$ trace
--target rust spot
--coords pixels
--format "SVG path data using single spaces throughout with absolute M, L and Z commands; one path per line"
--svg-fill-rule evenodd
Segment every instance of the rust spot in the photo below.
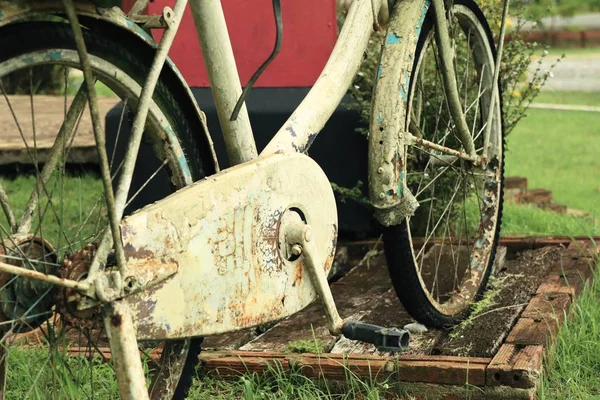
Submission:
M 124 246 L 124 249 L 125 255 L 127 259 L 131 258 L 142 259 L 151 258 L 155 257 L 153 252 L 149 250 L 144 248 L 136 249 L 135 248 L 132 244 L 128 243 L 128 244 Z
M 296 263 L 295 275 L 294 280 L 293 286 L 295 287 L 303 279 L 304 269 L 303 261 L 299 260 Z
M 120 314 L 116 314 L 111 317 L 111 325 L 114 327 L 120 327 L 122 323 L 122 318 Z

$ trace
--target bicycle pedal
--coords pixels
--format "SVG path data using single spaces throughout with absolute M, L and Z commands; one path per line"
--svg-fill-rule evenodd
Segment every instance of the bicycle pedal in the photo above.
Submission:
M 380 352 L 400 352 L 408 349 L 410 338 L 410 334 L 407 330 L 403 330 L 395 328 L 387 328 L 375 325 L 352 321 L 346 321 L 342 328 L 342 334 L 348 339 L 361 341 L 366 343 L 370 343 L 375 345 Z

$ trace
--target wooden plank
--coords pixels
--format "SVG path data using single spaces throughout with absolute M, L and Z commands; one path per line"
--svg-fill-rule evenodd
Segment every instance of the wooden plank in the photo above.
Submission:
M 552 318 L 541 319 L 525 318 L 519 318 L 506 339 L 505 344 L 510 344 L 523 346 L 528 345 L 546 345 L 551 337 L 555 336 L 558 330 L 558 323 L 557 319 L 552 317 Z
M 552 274 L 547 277 L 537 290 L 536 294 L 545 294 L 549 295 L 562 294 L 567 294 L 573 296 L 578 296 L 581 292 L 584 286 L 581 279 L 569 279 L 569 275 L 560 275 Z
M 470 384 L 484 387 L 486 378 L 486 369 L 492 360 L 488 358 L 479 358 L 436 356 L 403 356 L 399 358 L 364 355 L 320 354 L 289 354 L 269 352 L 238 352 L 221 352 L 213 354 L 201 354 L 200 359 L 204 368 L 225 375 L 244 373 L 263 373 L 269 370 L 269 364 L 278 363 L 278 367 L 286 371 L 292 366 L 306 376 L 312 378 L 326 377 L 331 380 L 347 380 L 350 375 L 355 375 L 361 379 L 386 380 L 393 377 L 402 382 L 419 382 L 458 385 Z
M 388 360 L 382 359 L 341 358 L 331 358 L 327 353 L 319 357 L 305 356 L 300 358 L 294 365 L 299 368 L 302 374 L 311 378 L 320 378 L 325 377 L 331 380 L 346 381 L 353 375 L 362 380 L 369 379 L 367 380 L 386 381 L 394 374 L 394 364 Z
M 564 316 L 569 310 L 571 303 L 571 297 L 565 294 L 553 295 L 537 294 L 539 295 L 534 296 L 521 315 L 522 318 L 529 318 L 535 320 L 541 320 L 556 319 L 560 324 L 564 320 Z
M 255 353 L 254 355 L 245 357 L 235 356 L 215 358 L 210 358 L 202 361 L 202 366 L 206 369 L 224 376 L 236 376 L 242 374 L 250 374 L 254 373 L 263 374 L 274 368 L 280 368 L 285 372 L 289 371 L 289 361 L 284 358 L 272 358 L 267 356 L 263 356 L 259 353 Z
M 588 238 L 587 240 L 577 239 L 569 244 L 568 251 L 577 255 L 581 257 L 589 257 L 597 260 L 600 253 L 600 241 L 596 238 Z
M 549 271 L 550 274 L 555 275 L 562 276 L 568 284 L 572 284 L 576 281 L 579 281 L 582 285 L 592 277 L 593 273 L 597 268 L 593 260 L 585 257 L 572 259 L 573 258 L 562 256 L 561 262 L 554 266 Z
M 0 165 L 15 163 L 33 163 L 27 151 L 26 144 L 30 147 L 34 146 L 32 115 L 31 109 L 30 96 L 7 96 L 18 121 L 18 126 L 12 115 L 7 102 L 3 97 L 0 101 Z M 49 96 L 35 95 L 34 100 L 36 141 L 38 161 L 44 162 L 46 158 L 64 119 L 64 96 Z M 70 162 L 95 162 L 95 143 L 89 110 L 86 106 L 79 123 L 78 129 L 71 146 Z M 119 101 L 117 97 L 98 97 L 98 103 L 100 115 L 105 116 Z M 67 106 L 71 104 L 73 97 L 67 97 Z M 88 160 L 81 157 L 94 157 Z M 104 124 L 104 116 L 100 120 Z M 21 136 L 21 131 L 25 140 Z
M 398 361 L 397 366 L 398 373 L 397 380 L 404 382 L 418 382 L 433 383 L 449 385 L 460 385 L 469 384 L 477 386 L 484 386 L 486 381 L 486 370 L 491 359 L 477 359 L 465 357 L 456 357 L 456 360 L 445 360 L 440 357 L 436 357 L 426 361 L 409 360 L 405 361 L 402 359 Z
M 543 363 L 544 347 L 540 345 L 530 346 L 518 346 L 511 344 L 504 344 L 496 355 L 492 360 L 487 368 L 486 375 L 486 386 L 498 386 L 502 385 L 517 388 L 535 388 L 540 377 Z

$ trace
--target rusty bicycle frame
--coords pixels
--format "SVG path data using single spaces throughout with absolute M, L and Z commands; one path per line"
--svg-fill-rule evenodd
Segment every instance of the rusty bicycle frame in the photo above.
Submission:
M 131 21 L 165 29 L 150 70 L 142 90 L 118 186 L 113 190 L 94 86 L 94 78 L 78 18 L 83 6 L 70 0 L 63 0 L 63 6 L 74 33 L 85 81 L 76 96 L 67 115 L 79 115 L 88 97 L 108 208 L 110 229 L 106 229 L 85 281 L 73 281 L 0 262 L 0 271 L 45 281 L 51 284 L 74 289 L 82 296 L 82 307 L 98 304 L 109 305 L 105 321 L 124 399 L 142 399 L 147 395 L 136 339 L 160 339 L 223 332 L 288 315 L 309 302 L 317 294 L 325 307 L 330 333 L 341 334 L 345 325 L 338 314 L 328 287 L 325 271 L 335 248 L 336 233 L 321 233 L 337 223 L 325 214 L 312 220 L 323 219 L 327 224 L 312 227 L 296 214 L 284 218 L 285 234 L 279 242 L 287 252 L 287 260 L 302 256 L 310 279 L 304 286 L 290 286 L 285 290 L 302 292 L 301 299 L 276 314 L 256 316 L 246 321 L 231 319 L 216 327 L 190 323 L 159 322 L 164 316 L 143 314 L 137 306 L 151 298 L 160 303 L 160 289 L 150 296 L 145 290 L 181 273 L 181 258 L 169 263 L 174 254 L 166 252 L 163 258 L 152 259 L 161 265 L 149 268 L 146 260 L 130 249 L 150 245 L 139 236 L 154 234 L 150 239 L 163 246 L 169 227 L 165 225 L 162 231 L 143 231 L 142 224 L 155 213 L 167 213 L 161 206 L 152 206 L 122 221 L 138 151 L 151 104 L 154 90 L 188 3 L 191 8 L 205 60 L 229 158 L 234 167 L 222 173 L 212 182 L 202 182 L 195 188 L 180 192 L 197 193 L 212 184 L 223 193 L 228 193 L 228 187 L 256 176 L 256 192 L 269 179 L 278 176 L 276 165 L 288 165 L 290 170 L 308 168 L 318 175 L 318 166 L 307 163 L 307 157 L 293 156 L 307 151 L 342 99 L 360 65 L 380 9 L 391 7 L 388 34 L 403 39 L 397 51 L 398 63 L 412 59 L 424 17 L 430 7 L 435 7 L 436 39 L 442 61 L 442 73 L 451 116 L 465 151 L 459 151 L 412 136 L 405 125 L 405 115 L 386 115 L 395 128 L 383 131 L 379 145 L 370 144 L 370 197 L 378 218 L 384 225 L 396 224 L 410 214 L 417 205 L 401 176 L 394 174 L 391 159 L 407 145 L 415 144 L 444 153 L 448 160 L 462 159 L 477 165 L 485 165 L 493 111 L 499 98 L 494 94 L 484 134 L 483 155 L 477 155 L 460 104 L 444 0 L 354 0 L 327 65 L 306 97 L 259 155 L 244 103 L 236 119 L 230 118 L 242 90 L 220 0 L 176 0 L 173 9 L 166 7 L 161 15 L 147 16 L 141 14 L 150 0 L 138 0 L 127 17 L 120 15 L 114 18 L 124 27 Z M 333 197 L 326 194 L 327 178 L 320 178 L 313 194 L 307 193 L 302 201 L 314 208 L 319 206 L 310 196 L 329 204 L 327 211 L 331 212 Z M 505 0 L 492 92 L 496 94 L 509 0 Z M 270 202 L 294 201 L 294 189 L 284 190 L 285 180 L 277 183 L 290 201 L 265 192 L 260 194 Z M 179 214 L 175 211 L 168 215 L 176 221 L 182 221 L 198 207 L 190 202 Z M 103 269 L 110 251 L 115 253 L 118 269 L 107 272 Z M 28 229 L 25 217 L 19 224 L 13 219 L 16 233 L 25 233 Z M 67 119 L 58 136 L 69 135 L 73 128 Z M 289 178 L 300 181 L 299 188 L 313 184 L 290 172 Z M 397 96 L 392 101 L 398 110 L 405 100 Z M 389 187 L 398 188 L 391 197 L 386 194 Z M 197 210 L 199 221 L 208 215 Z M 397 46 L 396 41 L 386 41 L 385 46 Z M 206 205 L 207 209 L 219 212 L 216 206 Z M 6 203 L 0 189 L 0 203 Z M 241 258 L 248 250 L 240 249 Z M 233 199 L 227 207 L 235 208 Z

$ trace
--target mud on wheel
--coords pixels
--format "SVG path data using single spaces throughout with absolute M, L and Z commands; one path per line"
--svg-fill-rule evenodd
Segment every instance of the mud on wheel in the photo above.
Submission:
M 444 327 L 454 324 L 466 315 L 474 301 L 486 286 L 494 260 L 501 220 L 504 158 L 501 101 L 497 100 L 493 110 L 490 131 L 489 162 L 483 166 L 414 144 L 406 147 L 405 172 L 409 188 L 419 202 L 419 207 L 413 216 L 398 225 L 384 229 L 384 246 L 390 273 L 396 291 L 404 307 L 417 320 L 432 327 Z M 471 0 L 456 0 L 450 10 L 450 34 L 454 47 L 456 76 L 462 108 L 479 157 L 483 154 L 484 138 L 492 96 L 500 96 L 500 91 L 492 93 L 495 59 L 496 55 L 491 32 L 480 9 Z M 464 151 L 452 120 L 445 97 L 441 63 L 435 37 L 433 9 L 429 9 L 417 43 L 408 96 L 407 126 L 412 135 L 452 149 Z

